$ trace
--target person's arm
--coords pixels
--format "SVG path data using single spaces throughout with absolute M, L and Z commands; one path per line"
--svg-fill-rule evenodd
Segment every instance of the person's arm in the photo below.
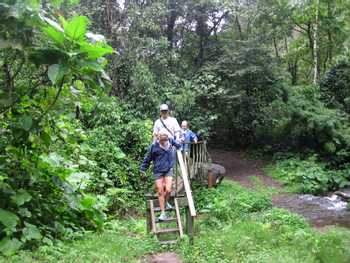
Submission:
M 196 134 L 194 132 L 190 131 L 190 141 L 193 142 L 197 143 L 198 142 L 198 138 Z
M 170 140 L 171 145 L 176 147 L 177 149 L 181 148 L 182 144 L 173 139 Z
M 141 173 L 145 173 L 148 168 L 149 167 L 152 160 L 152 157 L 153 143 L 149 148 L 146 155 L 145 156 L 145 157 L 143 161 L 143 162 L 140 167 L 140 171 Z

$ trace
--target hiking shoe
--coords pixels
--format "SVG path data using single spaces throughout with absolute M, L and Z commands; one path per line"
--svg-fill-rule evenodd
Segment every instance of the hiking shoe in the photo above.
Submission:
M 165 205 L 166 209 L 171 209 L 174 207 L 168 202 L 166 202 L 166 207 Z
M 166 213 L 164 212 L 162 212 L 158 219 L 160 221 L 164 221 L 168 219 L 168 217 Z

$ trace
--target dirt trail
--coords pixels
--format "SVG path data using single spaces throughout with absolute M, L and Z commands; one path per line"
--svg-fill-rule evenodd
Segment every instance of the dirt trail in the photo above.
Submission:
M 266 163 L 260 160 L 247 160 L 244 156 L 244 152 L 232 152 L 221 150 L 211 150 L 210 155 L 214 163 L 217 163 L 224 166 L 226 170 L 226 178 L 228 178 L 238 182 L 242 185 L 248 187 L 252 187 L 252 182 L 251 178 L 254 176 L 258 177 L 265 186 L 269 186 L 279 188 L 281 188 L 281 184 L 270 177 L 265 175 L 262 169 L 266 164 Z
M 166 253 L 161 253 L 163 254 L 149 256 L 146 260 L 147 263 L 182 263 L 182 262 L 177 254 L 172 252 L 164 252 Z

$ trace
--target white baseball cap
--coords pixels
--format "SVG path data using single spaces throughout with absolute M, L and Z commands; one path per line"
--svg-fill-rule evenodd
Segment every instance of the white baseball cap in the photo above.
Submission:
M 168 105 L 167 104 L 163 104 L 161 105 L 160 106 L 160 111 L 168 111 L 169 109 Z

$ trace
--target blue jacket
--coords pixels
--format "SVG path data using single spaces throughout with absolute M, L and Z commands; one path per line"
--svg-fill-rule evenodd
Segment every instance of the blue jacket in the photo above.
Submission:
M 197 140 L 198 140 L 198 138 L 196 134 L 192 131 L 188 129 L 185 131 L 181 131 L 183 132 L 184 140 L 185 143 L 181 145 L 183 146 L 181 148 L 182 150 L 187 152 L 189 148 L 189 145 L 186 143 L 191 143 Z
M 175 158 L 175 150 L 174 146 L 178 148 L 181 146 L 172 139 L 169 140 L 170 144 L 170 146 L 167 151 L 160 147 L 159 142 L 154 143 L 150 146 L 142 164 L 140 168 L 141 172 L 145 172 L 150 165 L 151 161 L 153 162 L 153 173 L 156 174 L 162 173 L 166 173 L 174 166 Z

